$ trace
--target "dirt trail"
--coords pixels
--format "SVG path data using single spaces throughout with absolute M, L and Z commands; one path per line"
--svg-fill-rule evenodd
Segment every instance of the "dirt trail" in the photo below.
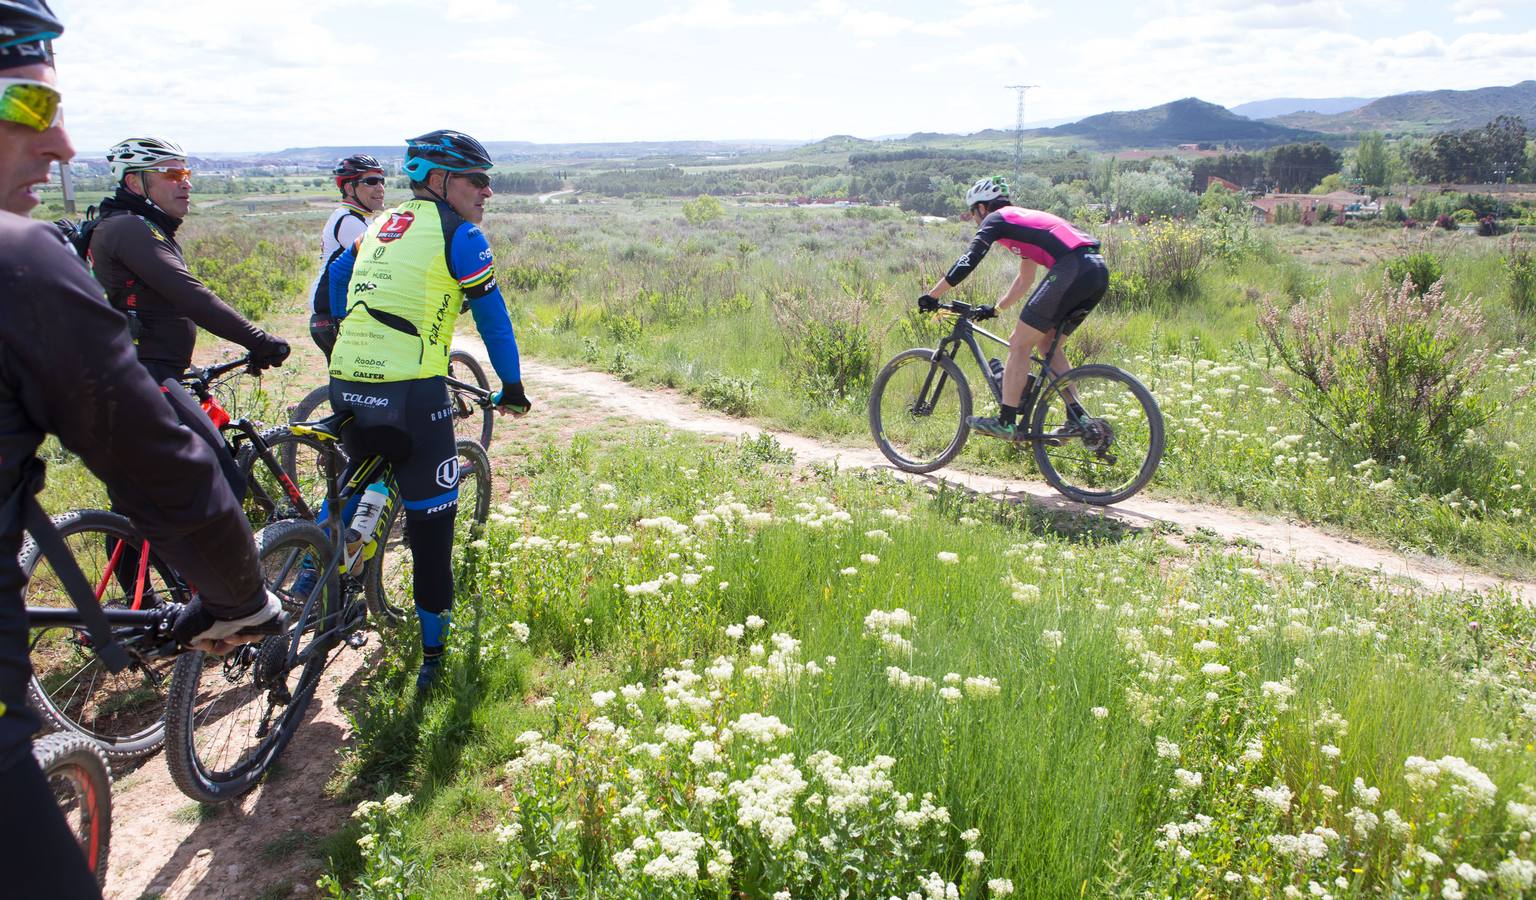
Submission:
M 110 900 L 136 900 L 140 898 L 234 898 L 315 896 L 313 884 L 321 863 L 311 853 L 318 841 L 340 829 L 355 805 L 327 798 L 323 789 L 336 770 L 337 754 L 350 737 L 349 723 L 336 701 L 344 686 L 364 676 L 377 636 L 364 651 L 344 649 L 326 670 L 305 717 L 271 776 L 237 803 L 217 808 L 201 808 L 179 792 L 171 780 L 162 754 L 156 753 L 132 771 L 117 774 L 112 797 L 113 819 L 106 896 Z
M 835 463 L 841 467 L 883 469 L 913 481 L 936 483 L 940 480 L 990 496 L 1017 498 L 1045 508 L 1103 516 L 1138 528 L 1164 522 L 1187 532 L 1207 529 L 1226 541 L 1250 544 L 1261 560 L 1360 568 L 1393 579 L 1407 579 L 1433 590 L 1507 590 L 1527 603 L 1536 604 L 1536 583 L 1500 578 L 1443 559 L 1399 554 L 1278 517 L 1217 506 L 1139 496 L 1107 509 L 1069 502 L 1044 482 L 1021 481 L 948 469 L 922 477 L 900 473 L 872 446 L 835 446 L 704 410 L 681 393 L 666 389 L 642 390 L 605 373 L 525 361 L 523 368 L 532 399 L 558 394 L 575 394 L 612 411 L 693 432 L 731 437 L 771 434 L 783 446 L 794 451 L 798 464 Z M 484 346 L 467 335 L 458 335 L 455 342 L 486 360 Z

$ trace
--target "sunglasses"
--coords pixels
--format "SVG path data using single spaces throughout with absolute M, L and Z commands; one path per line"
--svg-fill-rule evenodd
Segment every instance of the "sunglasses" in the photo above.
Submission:
M 62 118 L 61 93 L 51 85 L 33 80 L 0 78 L 0 121 L 10 122 L 43 132 L 60 123 Z
M 490 186 L 491 180 L 487 174 L 483 173 L 450 173 L 452 177 L 461 178 L 467 181 L 476 189 L 484 189 Z
M 141 172 L 155 172 L 164 176 L 168 181 L 177 182 L 190 179 L 193 174 L 191 168 L 183 167 L 159 166 L 157 167 L 148 167 L 144 169 L 134 170 Z
M 383 185 L 386 180 L 383 176 L 368 176 L 357 179 L 361 184 L 373 186 Z

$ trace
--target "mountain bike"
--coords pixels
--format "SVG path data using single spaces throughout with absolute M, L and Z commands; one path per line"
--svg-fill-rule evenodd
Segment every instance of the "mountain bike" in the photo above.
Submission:
M 111 824 L 111 777 L 108 757 L 97 740 L 72 730 L 47 735 L 34 742 L 33 755 L 41 767 L 68 826 L 81 845 L 87 864 L 99 883 L 105 885 Z M 173 657 L 185 649 L 170 637 L 170 630 L 183 604 L 167 600 L 152 608 L 134 609 L 106 606 L 102 611 L 113 638 L 126 649 L 132 659 L 141 663 L 152 659 Z M 73 636 L 73 643 L 90 651 L 91 645 L 86 617 L 74 606 L 26 606 L 26 613 L 32 633 L 60 631 Z M 279 619 L 250 629 L 251 634 L 280 635 L 287 621 Z M 93 511 L 103 516 L 125 521 L 115 514 Z
M 1060 328 L 1044 356 L 1032 355 L 1033 371 L 1019 407 L 1029 427 L 1018 440 L 1032 445 L 1034 459 L 1046 481 L 1070 499 L 1099 506 L 1120 502 L 1140 491 L 1152 479 L 1164 450 L 1164 419 L 1153 396 L 1135 377 L 1111 365 L 1084 364 L 1052 376 L 1046 361 L 1052 358 L 1061 340 Z M 1009 342 L 975 325 L 980 308 L 959 301 L 940 304 L 939 310 L 955 315 L 953 328 L 934 349 L 916 348 L 900 352 L 883 367 L 873 382 L 868 410 L 870 429 L 882 453 L 901 471 L 930 473 L 948 464 L 961 452 L 971 431 L 966 419 L 972 415 L 973 392 L 956 359 L 962 347 L 969 349 L 995 402 L 1001 403 L 1002 363 L 985 358 L 977 334 L 1005 347 Z M 1089 415 L 1078 420 L 1067 411 L 1070 399 L 1079 402 Z
M 490 406 L 482 402 L 491 395 L 488 379 L 483 367 L 473 355 L 463 350 L 451 350 L 447 380 L 457 438 L 477 441 L 483 449 L 489 449 L 494 425 L 494 414 Z M 316 419 L 329 410 L 329 384 L 322 384 L 289 409 L 289 422 L 301 422 Z
M 113 765 L 123 765 L 154 752 L 163 743 L 165 702 L 169 687 L 171 661 L 165 654 L 142 654 L 136 644 L 128 643 L 129 667 L 115 674 L 103 667 L 85 633 L 35 628 L 29 639 L 33 676 L 28 688 L 34 706 L 53 728 L 94 740 Z M 88 580 L 98 603 L 108 609 L 144 610 L 189 600 L 192 590 L 160 558 L 126 518 L 104 510 L 79 510 L 51 518 L 71 556 Z M 313 514 L 287 471 L 263 440 L 257 424 L 246 418 L 232 419 L 216 395 L 227 381 L 249 365 L 248 357 L 217 366 L 191 369 L 180 379 L 218 428 L 245 484 L 244 505 L 254 530 L 285 517 Z M 73 604 L 58 572 L 43 558 L 35 540 L 26 539 L 18 558 L 28 582 L 24 599 L 29 606 L 67 609 Z
M 388 556 L 403 557 L 402 505 L 389 463 L 375 456 L 351 465 L 340 445 L 340 432 L 351 416 L 341 412 L 318 422 L 298 423 L 264 433 L 261 443 L 281 454 L 292 448 L 297 467 L 292 480 L 301 496 L 316 498 L 315 489 L 323 490 L 325 516 L 284 518 L 262 529 L 256 540 L 265 583 L 283 599 L 293 626 L 288 632 L 236 650 L 221 658 L 193 651 L 180 655 L 174 665 L 166 714 L 166 757 L 173 781 L 188 797 L 205 802 L 225 802 L 251 789 L 281 754 L 310 702 L 322 672 L 341 646 L 360 647 L 367 640 L 363 629 L 370 609 L 387 624 L 403 621 L 411 608 L 403 593 L 410 578 L 386 567 Z M 489 460 L 476 442 L 460 439 L 460 512 L 471 534 L 488 518 L 491 484 Z M 373 536 L 363 536 L 358 548 L 349 546 L 344 511 L 374 483 L 383 481 L 389 490 Z

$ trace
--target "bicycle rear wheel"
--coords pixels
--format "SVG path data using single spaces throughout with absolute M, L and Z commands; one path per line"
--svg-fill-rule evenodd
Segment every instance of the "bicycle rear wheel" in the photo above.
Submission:
M 1056 434 L 1054 439 L 1036 439 L 1033 454 L 1044 478 L 1066 497 L 1081 502 L 1104 506 L 1127 499 L 1143 488 L 1155 473 L 1164 449 L 1164 421 L 1154 398 L 1137 379 L 1116 367 L 1092 363 L 1069 370 L 1045 388 L 1032 414 L 1031 431 L 1037 435 Z M 1084 422 L 1069 422 L 1066 401 L 1075 396 L 1089 416 Z
M 317 515 L 326 496 L 329 471 L 328 465 L 333 453 L 342 454 L 339 447 L 311 436 L 297 434 L 285 425 L 265 430 L 260 436 L 269 446 L 280 468 L 276 471 L 265 463 L 254 447 L 249 444 L 241 449 L 237 463 L 248 484 L 245 508 L 254 531 L 281 520 L 299 517 L 299 508 L 293 499 L 293 491 L 303 498 L 311 513 Z
M 87 866 L 100 886 L 106 885 L 111 826 L 111 780 L 108 760 L 95 742 L 76 734 L 61 733 L 46 736 L 34 742 L 32 751 L 71 832 L 80 844 Z
M 32 628 L 29 644 L 33 675 L 28 688 L 33 705 L 54 728 L 93 740 L 113 763 L 124 764 L 155 751 L 164 740 L 164 709 L 172 661 L 137 653 L 141 639 L 124 638 L 131 664 L 119 674 L 109 673 L 101 664 L 84 628 Z M 156 554 L 143 555 L 144 540 L 124 516 L 101 510 L 84 510 L 64 514 L 53 519 L 84 576 L 97 591 L 103 607 L 127 609 L 139 598 L 141 608 L 152 609 L 168 601 L 184 599 L 181 581 Z M 48 560 L 42 559 L 37 544 L 28 540 L 18 559 L 28 579 L 25 596 L 26 605 L 73 609 L 73 603 Z
M 963 448 L 970 430 L 966 420 L 972 410 L 972 396 L 966 379 L 954 361 L 927 348 L 915 348 L 898 353 L 880 372 L 872 385 L 869 406 L 869 422 L 873 436 L 881 452 L 900 470 L 916 473 L 932 472 L 949 463 Z
M 450 387 L 450 401 L 453 412 L 456 438 L 477 441 L 482 448 L 489 449 L 494 425 L 494 414 L 492 410 L 481 406 L 474 397 Z M 457 380 L 489 390 L 489 383 L 484 369 L 475 357 L 467 351 L 455 349 L 450 352 L 448 375 Z
M 414 567 L 408 544 L 403 506 L 398 505 L 385 539 L 367 564 L 363 575 L 365 592 L 370 608 L 385 624 L 399 624 L 409 619 L 414 612 L 411 590 Z M 492 482 L 489 459 L 482 447 L 474 441 L 461 439 L 457 443 L 460 467 L 458 508 L 455 524 L 455 544 L 476 538 L 488 517 L 491 502 Z
M 329 382 L 315 388 L 297 403 L 290 408 L 288 421 L 292 423 L 313 421 L 330 414 L 329 391 Z
M 319 526 L 307 520 L 286 520 L 263 529 L 256 539 L 265 584 L 281 597 L 290 622 L 288 632 L 240 647 L 222 658 L 194 650 L 179 656 L 173 673 L 166 715 L 166 759 L 174 784 L 191 799 L 209 803 L 228 801 L 251 789 L 282 752 L 303 717 L 336 639 L 320 635 L 336 625 L 340 602 L 336 577 L 321 583 L 313 573 L 325 571 L 334 556 L 335 548 Z

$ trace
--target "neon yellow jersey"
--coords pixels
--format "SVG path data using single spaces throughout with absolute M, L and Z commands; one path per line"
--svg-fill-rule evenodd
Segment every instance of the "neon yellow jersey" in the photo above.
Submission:
M 330 375 L 345 380 L 368 382 L 394 382 L 446 375 L 455 323 L 464 304 L 464 284 L 450 272 L 448 250 L 453 234 L 465 222 L 444 203 L 415 198 L 381 214 L 368 227 L 356 249 L 356 263 L 347 289 L 346 312 L 331 358 Z

